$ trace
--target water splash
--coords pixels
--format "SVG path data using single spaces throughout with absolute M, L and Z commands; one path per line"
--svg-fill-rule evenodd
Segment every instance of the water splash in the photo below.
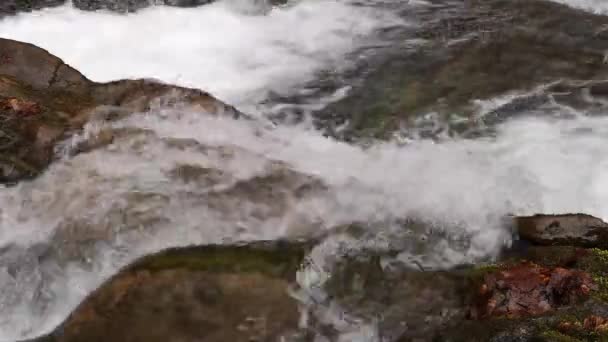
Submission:
M 185 9 L 160 6 L 145 9 L 135 14 L 124 15 L 105 12 L 88 13 L 66 6 L 20 15 L 0 21 L 0 36 L 34 43 L 57 55 L 95 81 L 109 81 L 121 78 L 142 78 L 153 77 L 170 83 L 205 89 L 229 103 L 239 107 L 248 106 L 264 98 L 266 92 L 284 93 L 298 85 L 312 80 L 320 69 L 344 68 L 349 63 L 343 59 L 344 54 L 373 41 L 368 41 L 373 32 L 379 28 L 405 24 L 403 20 L 390 13 L 367 6 L 355 6 L 353 1 L 334 1 L 308 0 L 273 9 L 265 15 L 246 15 L 239 9 L 252 1 L 221 1 L 202 7 Z

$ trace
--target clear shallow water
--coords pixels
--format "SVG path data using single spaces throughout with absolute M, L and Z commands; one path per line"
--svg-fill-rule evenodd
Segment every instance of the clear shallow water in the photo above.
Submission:
M 56 231 L 74 221 L 85 227 L 110 226 L 113 230 L 149 222 L 156 230 L 134 230 L 93 248 L 86 268 L 81 262 L 58 268 L 43 266 L 24 249 L 1 255 L 0 274 L 0 341 L 36 335 L 54 327 L 85 295 L 118 268 L 139 255 L 175 245 L 308 235 L 351 221 L 375 222 L 417 216 L 472 237 L 470 247 L 463 251 L 439 244 L 419 258 L 428 265 L 444 267 L 494 254 L 509 236 L 500 222 L 503 215 L 561 212 L 584 212 L 608 219 L 608 146 L 608 119 L 578 116 L 570 120 L 520 119 L 500 126 L 496 137 L 476 140 L 449 140 L 439 144 L 420 140 L 405 146 L 389 143 L 375 145 L 365 150 L 325 138 L 307 125 L 269 129 L 254 123 L 210 118 L 193 113 L 168 113 L 161 110 L 140 114 L 114 124 L 115 128 L 148 129 L 151 135 L 127 137 L 106 148 L 60 161 L 35 181 L 0 191 L 0 243 L 28 247 L 49 242 Z M 127 77 L 153 77 L 166 81 L 205 89 L 244 109 L 254 108 L 268 91 L 287 91 L 314 79 L 317 71 L 347 66 L 347 53 L 374 41 L 374 30 L 407 23 L 373 6 L 355 6 L 351 2 L 309 0 L 259 16 L 246 15 L 236 3 L 223 2 L 195 9 L 151 8 L 130 16 L 79 12 L 67 6 L 18 16 L 0 21 L 0 36 L 32 42 L 48 49 L 98 82 Z M 270 203 L 243 196 L 222 197 L 219 205 L 208 201 L 212 188 L 173 181 L 167 173 L 182 163 L 219 170 L 228 178 L 217 181 L 222 185 L 272 174 L 276 161 L 298 174 L 310 175 L 328 187 L 304 198 L 288 195 L 288 205 L 275 211 Z M 209 148 L 228 148 L 234 157 L 202 153 L 195 148 L 176 149 L 163 142 L 167 139 L 189 139 Z M 137 218 L 133 224 L 113 217 L 118 213 Z M 133 193 L 153 195 L 132 200 Z M 92 124 L 88 129 L 93 133 L 99 128 Z M 11 262 L 20 264 L 14 273 Z

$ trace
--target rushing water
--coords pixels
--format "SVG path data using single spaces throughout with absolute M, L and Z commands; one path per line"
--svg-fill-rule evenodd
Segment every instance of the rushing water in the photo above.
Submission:
M 431 266 L 448 266 L 495 254 L 510 235 L 500 223 L 505 215 L 544 212 L 584 212 L 608 219 L 608 147 L 604 142 L 608 134 L 608 119 L 577 116 L 568 120 L 524 118 L 501 125 L 495 137 L 475 140 L 417 141 L 404 145 L 383 142 L 366 150 L 329 139 L 305 125 L 271 128 L 250 122 L 211 118 L 194 113 L 168 112 L 162 108 L 118 121 L 105 129 L 147 129 L 147 134 L 134 134 L 106 147 L 57 162 L 35 181 L 0 191 L 0 244 L 19 246 L 2 255 L 0 267 L 0 341 L 38 334 L 54 327 L 82 297 L 116 269 L 141 254 L 176 245 L 308 235 L 349 222 L 386 222 L 405 217 L 422 218 L 448 229 L 449 233 L 467 235 L 471 242 L 463 250 L 440 243 L 416 258 Z M 354 61 L 346 58 L 348 52 L 377 43 L 376 30 L 410 23 L 381 8 L 382 1 L 332 1 L 304 0 L 254 16 L 237 1 L 225 1 L 194 9 L 155 7 L 130 15 L 79 12 L 67 5 L 1 20 L 0 36 L 31 42 L 50 50 L 97 82 L 129 77 L 151 77 L 173 83 L 202 88 L 246 111 L 256 109 L 268 92 L 289 92 L 314 79 L 320 70 L 338 71 Z M 129 234 L 115 236 L 106 244 L 89 248 L 84 262 L 53 265 L 40 264 L 32 254 L 33 247 L 50 243 L 56 231 L 74 222 L 86 227 L 130 228 Z M 285 206 L 239 194 L 214 196 L 238 181 L 251 181 L 275 173 L 277 163 L 301 180 L 306 174 L 324 185 L 304 198 L 287 192 Z M 185 164 L 218 171 L 217 186 L 178 182 L 169 176 L 174 168 Z M 196 144 L 178 148 L 169 141 L 188 141 Z M 102 128 L 93 123 L 86 128 L 92 134 Z M 201 154 L 200 145 L 213 151 Z M 291 180 L 277 185 L 288 187 Z M 221 153 L 228 148 L 229 159 Z

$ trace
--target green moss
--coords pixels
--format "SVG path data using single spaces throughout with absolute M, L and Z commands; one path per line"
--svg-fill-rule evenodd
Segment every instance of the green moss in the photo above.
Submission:
M 588 250 L 588 254 L 583 257 L 578 261 L 577 266 L 581 269 L 591 274 L 594 281 L 598 287 L 597 291 L 594 291 L 592 295 L 596 299 L 604 301 L 608 301 L 608 251 L 595 248 Z
M 554 330 L 550 330 L 542 333 L 541 333 L 540 337 L 546 340 L 546 341 L 557 342 L 583 342 L 583 341 L 577 338 L 566 335 Z
M 225 246 L 221 245 L 197 246 L 170 249 L 141 259 L 128 268 L 128 271 L 136 271 L 145 270 L 153 272 L 171 269 L 184 269 L 200 271 L 201 270 L 213 272 L 236 272 L 240 273 L 255 272 L 282 277 L 292 277 L 300 266 L 306 253 L 306 248 L 302 244 L 294 243 L 278 242 L 280 243 L 260 243 L 243 246 Z
M 484 277 L 489 274 L 499 271 L 504 266 L 499 264 L 494 264 L 487 264 L 477 265 L 469 269 L 465 270 L 465 275 L 472 281 L 476 284 L 482 282 Z
M 487 264 L 482 264 L 475 267 L 474 269 L 476 272 L 480 272 L 486 274 L 488 273 L 497 271 L 501 269 L 502 267 L 501 265 L 493 263 L 489 263 Z
M 558 323 L 562 323 L 566 322 L 571 323 L 571 328 L 563 332 L 556 330 L 556 325 L 546 328 L 540 330 L 544 331 L 539 336 L 550 342 L 556 341 L 558 342 L 562 341 L 567 342 L 590 341 L 600 341 L 604 342 L 608 341 L 608 334 L 589 330 L 584 328 L 583 320 L 575 317 L 570 319 L 560 319 Z
M 596 248 L 590 250 L 591 254 L 595 256 L 598 260 L 599 261 L 605 264 L 608 264 L 608 251 Z
M 364 137 L 382 139 L 386 139 L 390 133 L 396 130 L 397 125 L 394 108 L 386 103 L 377 103 L 355 115 L 351 127 L 357 134 L 358 137 Z

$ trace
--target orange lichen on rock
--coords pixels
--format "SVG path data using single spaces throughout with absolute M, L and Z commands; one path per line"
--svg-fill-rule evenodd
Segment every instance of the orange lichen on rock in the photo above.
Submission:
M 561 306 L 574 303 L 581 298 L 585 297 L 593 290 L 597 288 L 590 275 L 583 271 L 566 269 L 558 267 L 554 268 L 546 268 L 533 263 L 526 262 L 494 272 L 485 276 L 477 297 L 477 302 L 472 312 L 473 318 L 481 318 L 495 316 L 517 317 L 541 315 Z
M 13 113 L 27 116 L 32 115 L 36 115 L 41 113 L 41 108 L 38 103 L 21 99 L 15 98 L 8 98 L 10 99 L 0 100 L 0 108 L 9 111 Z
M 604 333 L 608 332 L 608 318 L 606 318 L 602 317 L 593 315 L 588 317 L 584 320 L 583 327 L 588 331 L 592 331 L 600 333 Z

